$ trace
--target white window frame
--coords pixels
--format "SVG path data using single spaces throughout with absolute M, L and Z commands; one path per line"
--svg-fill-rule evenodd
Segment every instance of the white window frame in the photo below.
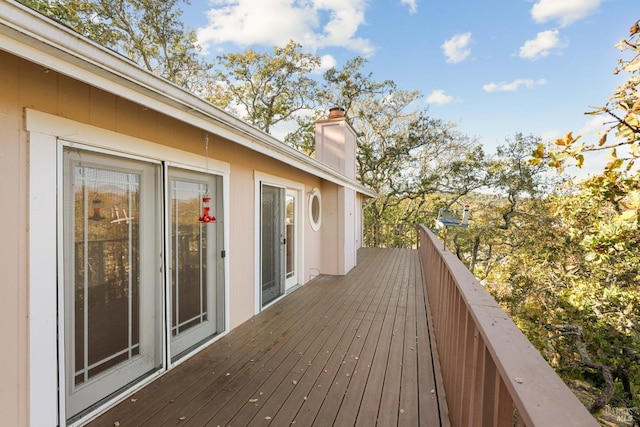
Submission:
M 303 183 L 287 179 L 270 174 L 258 171 L 254 171 L 254 204 L 255 208 L 254 213 L 254 228 L 255 232 L 254 237 L 254 314 L 257 314 L 282 298 L 286 296 L 286 291 L 283 295 L 264 307 L 261 306 L 261 280 L 260 276 L 261 272 L 260 268 L 261 258 L 261 226 L 260 222 L 261 190 L 261 185 L 265 184 L 295 191 L 297 200 L 303 200 L 305 187 Z M 298 250 L 296 258 L 296 266 L 298 273 L 299 280 L 303 279 L 304 265 L 304 222 L 300 219 L 304 218 L 304 203 L 297 202 L 295 215 L 298 224 L 296 238 L 295 246 Z
M 322 198 L 320 190 L 316 187 L 313 187 L 309 193 L 308 205 L 308 213 L 310 226 L 313 231 L 317 232 L 320 230 L 322 222 Z M 318 219 L 314 218 L 313 213 L 313 206 L 314 200 L 317 200 L 318 206 Z
M 58 233 L 62 226 L 62 193 L 58 187 L 62 180 L 62 139 L 68 146 L 77 146 L 97 152 L 154 162 L 160 162 L 176 167 L 219 175 L 223 178 L 224 248 L 229 248 L 229 186 L 230 164 L 208 158 L 208 168 L 204 168 L 204 156 L 191 153 L 35 110 L 27 108 L 25 112 L 25 127 L 29 135 L 29 370 L 29 419 L 31 425 L 66 425 L 65 407 L 64 358 L 60 359 L 60 354 L 64 354 L 64 328 L 58 329 L 57 301 L 61 298 L 62 287 L 58 287 L 58 271 L 63 271 L 62 242 L 58 240 Z M 104 403 L 70 425 L 81 425 L 154 380 L 164 372 L 179 363 L 171 364 L 165 358 L 163 370 L 152 375 L 120 395 Z M 225 331 L 202 347 L 210 344 L 226 334 L 230 325 L 229 294 L 229 256 L 224 257 Z M 167 341 L 163 345 L 163 355 L 167 354 Z

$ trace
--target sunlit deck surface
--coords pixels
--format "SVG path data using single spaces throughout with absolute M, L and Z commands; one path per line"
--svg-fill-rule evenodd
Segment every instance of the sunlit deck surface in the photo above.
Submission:
M 246 426 L 261 425 L 284 426 L 438 426 L 448 423 L 439 381 L 438 362 L 434 364 L 421 267 L 417 251 L 409 249 L 367 249 L 360 249 L 357 267 L 344 277 L 320 276 L 232 331 L 226 336 L 133 395 L 88 425 L 95 426 Z M 441 411 L 445 421 L 441 423 Z

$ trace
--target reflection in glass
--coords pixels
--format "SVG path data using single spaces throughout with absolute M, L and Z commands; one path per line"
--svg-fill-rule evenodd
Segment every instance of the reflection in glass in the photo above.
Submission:
M 80 384 L 121 362 L 131 359 L 140 353 L 140 328 L 139 309 L 140 273 L 139 264 L 140 250 L 139 227 L 140 203 L 140 174 L 76 165 L 73 173 L 74 203 L 73 207 L 75 282 L 73 305 L 75 383 Z
M 286 226 L 286 278 L 292 278 L 295 274 L 295 225 L 295 197 L 287 194 L 286 199 L 286 218 L 285 222 Z
M 176 336 L 208 320 L 207 293 L 207 262 L 208 258 L 207 249 L 207 235 L 209 224 L 199 222 L 198 220 L 202 207 L 201 202 L 208 189 L 206 184 L 176 180 L 171 180 L 171 281 L 172 303 L 172 336 Z
M 284 235 L 284 189 L 263 184 L 261 192 L 261 275 L 262 305 L 264 306 L 283 294 L 284 290 L 284 254 L 285 245 L 283 245 Z

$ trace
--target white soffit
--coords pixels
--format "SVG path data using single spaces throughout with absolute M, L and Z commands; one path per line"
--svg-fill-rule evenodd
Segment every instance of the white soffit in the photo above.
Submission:
M 296 168 L 329 181 L 355 190 L 370 197 L 375 197 L 376 193 L 353 180 L 348 179 L 324 164 L 288 146 L 271 136 L 253 127 L 172 83 L 145 70 L 126 58 L 97 44 L 69 29 L 12 0 L 0 1 L 0 49 L 16 55 L 47 68 L 175 118 L 268 156 L 287 163 Z

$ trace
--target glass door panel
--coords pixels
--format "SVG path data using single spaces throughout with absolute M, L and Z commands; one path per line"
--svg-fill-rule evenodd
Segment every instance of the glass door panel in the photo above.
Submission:
M 277 298 L 284 294 L 285 270 L 285 194 L 284 188 L 262 184 L 261 189 L 261 301 L 263 307 Z
M 294 287 L 298 284 L 297 271 L 297 260 L 296 256 L 297 248 L 297 235 L 296 198 L 295 191 L 291 190 L 287 190 L 286 199 L 286 204 L 285 208 L 286 212 L 285 222 L 286 232 L 286 243 L 285 241 L 286 248 L 285 252 L 286 260 L 286 288 L 287 290 Z
M 159 264 L 158 245 L 154 237 L 157 233 L 157 167 L 153 165 L 75 150 L 64 149 L 64 232 L 65 271 L 64 276 L 65 302 L 64 307 L 67 410 L 67 416 L 71 417 L 157 367 L 160 363 L 158 329 L 154 322 L 158 309 L 157 292 Z
M 222 330 L 222 323 L 217 321 L 223 317 L 218 312 L 223 310 L 223 280 L 217 281 L 217 261 L 219 234 L 221 208 L 221 200 L 214 176 L 179 170 L 171 168 L 169 172 L 170 199 L 170 237 L 171 331 L 171 353 L 173 358 L 209 337 Z M 197 220 L 202 213 L 202 199 L 206 194 L 212 198 L 211 214 L 218 219 L 215 223 L 202 223 Z

